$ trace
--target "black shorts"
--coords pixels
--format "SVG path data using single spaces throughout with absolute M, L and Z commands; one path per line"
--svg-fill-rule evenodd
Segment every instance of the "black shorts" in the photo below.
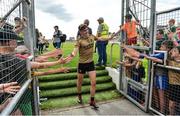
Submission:
M 93 61 L 89 63 L 79 63 L 78 66 L 78 73 L 83 74 L 87 73 L 85 72 L 94 71 L 95 69 L 94 62 Z
M 169 98 L 172 102 L 173 101 L 180 103 L 180 85 L 177 85 L 169 84 Z

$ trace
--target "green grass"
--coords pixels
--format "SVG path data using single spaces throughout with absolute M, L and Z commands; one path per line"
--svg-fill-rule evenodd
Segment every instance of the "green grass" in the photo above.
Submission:
M 76 83 L 77 79 L 77 67 L 76 69 L 78 62 L 78 54 L 70 63 L 66 64 L 49 67 L 48 69 L 42 69 L 45 70 L 49 70 L 54 69 L 60 67 L 69 67 L 71 72 L 63 74 L 65 73 L 49 75 L 38 77 L 40 84 L 40 90 L 41 88 L 40 96 L 43 98 L 48 98 L 48 100 L 41 103 L 41 109 L 47 109 L 60 108 L 78 105 L 76 97 L 77 93 Z M 118 98 L 121 96 L 117 90 L 115 88 L 115 84 L 112 83 L 112 79 L 108 76 L 108 72 L 106 71 L 104 67 L 96 67 L 96 76 L 97 74 L 96 83 L 97 81 L 96 88 L 96 94 L 95 98 L 97 102 L 100 101 L 104 101 L 112 99 Z M 85 104 L 89 102 L 90 92 L 90 80 L 86 74 L 84 77 L 83 83 L 82 90 L 83 101 Z M 72 51 L 74 47 L 74 43 L 72 42 L 65 42 L 62 47 L 63 51 L 63 57 L 65 57 L 69 55 Z M 113 50 L 112 61 L 114 62 L 119 59 L 119 47 L 118 45 L 114 45 Z M 110 59 L 110 45 L 108 45 L 107 48 L 107 62 L 109 65 Z M 93 58 L 95 62 L 96 64 L 97 62 L 98 57 L 97 53 L 94 53 L 94 57 Z M 48 49 L 48 51 L 50 51 L 54 49 L 52 45 L 50 45 Z M 52 61 L 56 59 L 54 59 L 49 59 L 49 61 Z
M 51 99 L 47 100 L 49 101 L 42 102 L 41 107 L 42 110 L 52 109 L 57 108 L 61 108 L 73 106 L 78 105 L 76 96 L 71 96 L 69 97 L 61 98 Z M 102 101 L 107 101 L 105 100 L 120 98 L 121 96 L 117 90 L 108 90 L 110 91 L 105 91 L 96 93 L 96 98 L 95 98 L 97 102 Z M 89 100 L 90 96 L 88 92 L 87 94 L 85 94 L 81 97 L 83 97 L 83 103 L 86 104 L 90 101 Z
M 61 73 L 63 74 L 57 74 L 44 76 L 38 77 L 39 81 L 42 82 L 46 81 L 47 82 L 51 81 L 66 80 L 76 79 L 77 77 L 77 73 L 75 72 L 71 73 L 67 73 L 65 74 Z M 105 70 L 99 70 L 101 71 L 96 71 L 96 76 L 99 76 L 106 75 L 109 73 Z M 84 77 L 87 78 L 88 76 L 86 73 Z
M 74 46 L 75 43 L 73 42 L 65 42 L 64 44 L 63 42 L 62 48 L 63 52 L 63 56 L 65 57 L 70 54 L 73 50 Z M 119 56 L 120 52 L 120 47 L 118 45 L 114 45 L 113 49 L 112 60 L 115 64 L 115 61 L 119 59 L 120 55 Z M 64 64 L 64 66 L 69 67 L 76 67 L 78 62 L 78 54 L 70 63 L 66 64 Z M 111 46 L 112 45 L 108 44 L 107 49 L 107 64 L 111 63 L 110 62 L 110 52 Z M 97 53 L 98 52 L 94 53 L 93 60 L 94 58 L 95 63 L 97 63 L 98 57 Z M 48 49 L 48 51 L 50 51 L 54 49 L 55 49 L 52 45 L 51 43 Z M 52 60 L 51 58 L 50 60 Z M 57 67 L 56 65 L 55 67 Z
M 69 87 L 71 88 L 57 89 L 42 91 L 40 94 L 41 97 L 49 97 L 47 98 L 52 97 L 52 98 L 59 97 L 63 97 L 67 96 L 76 95 L 77 93 L 77 88 L 75 87 Z M 115 89 L 115 84 L 111 82 L 109 82 L 107 83 L 97 84 L 96 87 L 96 92 L 106 90 L 110 90 Z M 82 87 L 82 94 L 89 93 L 90 91 L 90 85 L 86 85 Z
M 68 80 L 70 81 L 65 80 L 61 81 L 49 82 L 44 82 L 40 83 L 40 86 L 41 90 L 46 89 L 46 90 L 49 89 L 61 88 L 72 87 L 76 87 L 76 83 L 77 79 L 72 79 L 74 80 Z M 111 81 L 111 77 L 107 76 L 101 76 L 96 78 L 96 82 L 97 84 L 105 82 L 107 82 Z M 83 81 L 83 85 L 89 85 L 90 83 L 90 79 L 89 78 L 85 78 Z

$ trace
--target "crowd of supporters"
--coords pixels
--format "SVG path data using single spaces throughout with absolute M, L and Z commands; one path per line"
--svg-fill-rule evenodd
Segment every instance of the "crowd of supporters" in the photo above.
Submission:
M 137 46 L 150 47 L 150 40 L 148 37 L 148 31 L 143 33 L 145 35 L 140 34 L 136 26 L 136 25 L 140 25 L 140 22 L 135 21 L 131 20 L 132 16 L 128 14 L 125 18 L 126 18 L 126 23 L 122 27 L 115 35 L 121 31 L 124 30 L 126 34 L 127 38 L 125 40 L 124 44 L 121 46 L 124 50 L 124 62 L 116 61 L 123 66 L 125 71 L 125 75 L 123 76 L 130 78 L 135 81 L 139 83 L 146 84 L 148 76 L 147 69 L 148 71 L 148 65 L 147 60 L 152 60 L 154 64 L 153 85 L 152 103 L 153 107 L 163 114 L 172 114 L 170 115 L 180 114 L 179 108 L 180 90 L 180 71 L 160 67 L 155 64 L 159 64 L 164 66 L 171 66 L 176 68 L 180 68 L 180 31 L 180 25 L 175 25 L 175 19 L 170 19 L 167 26 L 161 26 L 161 28 L 157 26 L 157 30 L 155 44 L 155 49 L 153 54 L 149 54 L 149 52 L 145 50 L 132 49 L 132 48 L 128 46 Z M 135 100 L 144 106 L 144 97 L 143 92 L 138 90 L 130 85 L 128 87 L 127 94 Z M 133 24 L 134 22 L 134 26 L 132 26 Z

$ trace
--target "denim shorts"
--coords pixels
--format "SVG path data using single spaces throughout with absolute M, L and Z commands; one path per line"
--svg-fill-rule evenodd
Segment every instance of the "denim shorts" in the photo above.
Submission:
M 157 89 L 166 90 L 168 89 L 168 84 L 169 86 L 168 80 L 168 76 L 164 75 L 156 75 L 155 78 L 155 86 Z

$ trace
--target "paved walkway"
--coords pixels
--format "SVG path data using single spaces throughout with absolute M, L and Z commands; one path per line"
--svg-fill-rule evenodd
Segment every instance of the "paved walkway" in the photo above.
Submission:
M 149 114 L 144 112 L 135 105 L 133 104 L 129 101 L 121 98 L 122 99 L 118 99 L 111 101 L 98 103 L 99 109 L 100 110 L 94 110 L 88 105 L 79 106 L 68 108 L 62 109 L 58 109 L 47 111 L 42 111 L 41 115 L 151 115 Z

